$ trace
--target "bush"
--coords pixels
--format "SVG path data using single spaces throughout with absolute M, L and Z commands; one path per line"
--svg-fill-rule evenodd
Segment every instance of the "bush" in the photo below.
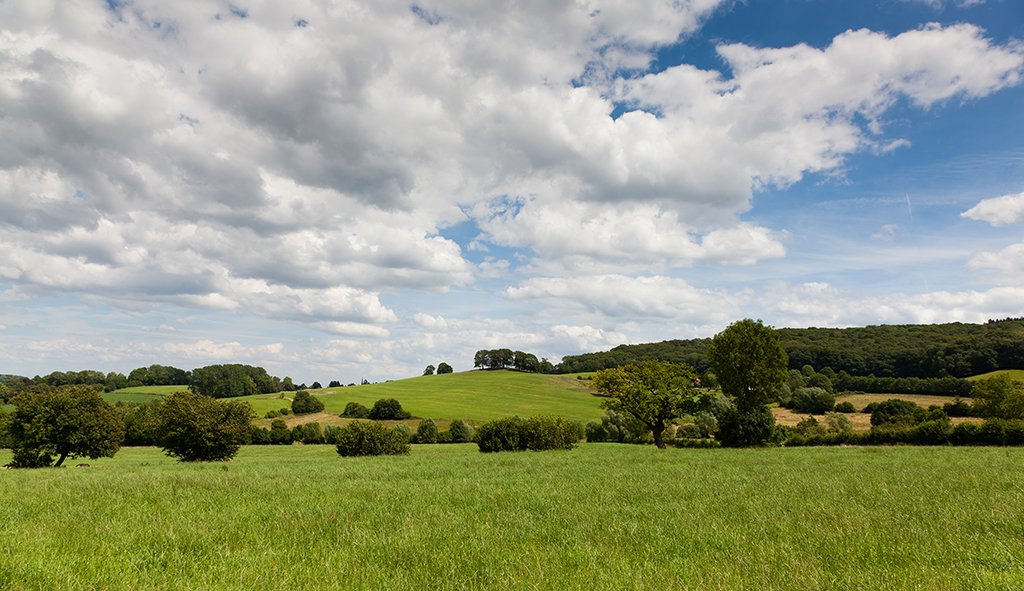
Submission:
M 600 421 L 592 420 L 586 424 L 585 430 L 586 442 L 605 442 L 608 438 L 608 433 Z
M 704 439 L 703 438 L 700 428 L 695 424 L 689 423 L 678 426 L 676 433 L 676 439 Z
M 774 425 L 774 417 L 768 407 L 763 407 L 744 413 L 733 407 L 719 417 L 719 430 L 716 437 L 721 443 L 723 447 L 744 447 L 762 445 L 771 437 Z
M 400 435 L 405 443 L 410 443 L 413 437 L 411 428 L 408 424 L 404 423 L 399 423 L 394 426 L 393 430 Z
M 341 429 L 338 425 L 326 425 L 323 430 L 324 434 L 324 441 L 326 444 L 335 445 L 338 443 L 338 435 Z
M 967 417 L 971 416 L 972 412 L 971 406 L 958 396 L 954 400 L 953 402 L 944 404 L 942 408 L 948 417 Z
M 694 418 L 694 425 L 699 429 L 700 437 L 705 439 L 714 437 L 715 434 L 718 430 L 718 421 L 715 415 L 708 411 L 701 411 Z
M 878 404 L 871 414 L 871 422 L 872 426 L 893 425 L 913 426 L 926 421 L 926 410 L 912 402 L 900 399 L 890 399 Z
M 827 431 L 826 427 L 818 422 L 813 416 L 810 416 L 798 422 L 794 429 L 797 434 L 806 436 L 824 435 Z
M 829 430 L 836 432 L 844 432 L 852 430 L 852 421 L 844 414 L 840 412 L 831 412 L 826 413 L 825 417 Z
M 872 414 L 878 406 L 880 404 L 876 402 L 873 402 L 866 405 L 860 412 L 864 414 Z
M 410 451 L 410 446 L 397 431 L 380 423 L 364 421 L 352 421 L 337 433 L 337 453 L 343 457 L 389 455 L 408 455 Z
M 467 443 L 472 441 L 474 435 L 472 426 L 461 420 L 454 420 L 451 424 L 449 430 L 451 437 L 453 443 Z
M 977 442 L 986 445 L 990 445 L 999 446 L 1003 445 L 1005 434 L 1005 421 L 998 419 L 988 419 L 980 427 L 977 434 Z
M 370 411 L 363 405 L 357 402 L 350 402 L 347 403 L 341 416 L 348 418 L 366 418 Z
M 1009 446 L 1019 446 L 1024 445 L 1024 421 L 1018 420 L 1012 420 L 1007 422 L 1004 429 L 1004 445 Z
M 292 412 L 297 415 L 304 414 L 318 413 L 324 410 L 324 403 L 320 400 L 313 397 L 307 390 L 299 390 L 294 396 L 291 407 Z
M 325 437 L 320 423 L 316 422 L 309 422 L 302 425 L 302 443 L 307 445 L 312 444 L 321 444 L 325 443 Z
M 273 410 L 271 410 L 266 413 L 264 418 L 272 419 L 276 418 L 280 416 L 280 412 Z
M 442 431 L 437 434 L 437 444 L 448 444 L 453 443 L 452 436 L 450 431 Z
M 948 418 L 945 420 L 932 420 L 926 421 L 916 426 L 913 430 L 913 438 L 912 442 L 918 445 L 943 445 L 947 444 L 952 430 L 949 423 Z
M 976 423 L 965 422 L 957 425 L 953 428 L 950 437 L 950 442 L 954 445 L 962 446 L 965 445 L 974 445 L 979 443 L 979 439 L 980 425 Z
M 561 418 L 540 416 L 527 419 L 513 417 L 498 419 L 484 424 L 477 431 L 477 441 L 480 451 L 485 453 L 507 451 L 572 449 L 578 441 L 578 429 L 572 422 Z
M 250 435 L 250 422 L 254 414 L 248 403 L 236 401 L 225 402 L 191 392 L 175 392 L 157 408 L 154 433 L 159 444 L 167 454 L 186 462 L 226 460 L 237 454 L 239 447 Z
M 251 427 L 249 441 L 251 445 L 269 445 L 271 442 L 270 432 L 267 428 Z
M 290 445 L 292 442 L 292 433 L 283 419 L 277 419 L 273 420 L 270 432 L 271 444 L 278 445 Z
M 835 403 L 835 396 L 823 388 L 815 387 L 798 388 L 793 394 L 791 400 L 791 408 L 800 413 L 817 414 L 822 414 L 833 410 Z
M 852 403 L 848 401 L 844 401 L 836 404 L 834 410 L 835 412 L 846 413 L 856 413 L 856 410 Z
M 438 442 L 438 430 L 434 420 L 427 418 L 420 421 L 416 433 L 416 443 L 423 444 L 432 444 Z
M 283 416 L 291 415 L 292 413 L 290 408 L 286 407 L 282 407 L 279 411 L 279 414 Z
M 396 400 L 392 398 L 378 400 L 368 414 L 367 417 L 372 420 L 403 420 L 411 417 L 410 413 L 403 410 L 400 403 Z

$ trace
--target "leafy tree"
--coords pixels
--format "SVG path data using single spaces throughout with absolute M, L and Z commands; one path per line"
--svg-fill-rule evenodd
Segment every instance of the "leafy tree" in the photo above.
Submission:
M 11 447 L 10 435 L 11 415 L 1 408 L 0 409 L 0 449 Z
M 392 398 L 386 399 L 378 399 L 368 414 L 368 418 L 372 420 L 401 420 L 411 417 L 409 413 L 402 409 L 401 404 L 396 400 Z
M 292 402 L 291 409 L 294 414 L 307 414 L 320 412 L 324 410 L 324 403 L 320 400 L 314 397 L 307 390 L 299 390 L 295 395 Z
M 473 441 L 474 431 L 473 427 L 462 420 L 454 420 L 449 428 L 453 444 L 454 443 L 465 443 Z
M 12 401 L 17 408 L 11 417 L 9 430 L 14 456 L 13 465 L 17 467 L 43 467 L 51 465 L 56 455 L 56 466 L 60 467 L 67 458 L 87 457 L 94 459 L 101 457 L 112 457 L 119 450 L 124 434 L 124 427 L 113 406 L 106 402 L 94 389 L 80 386 L 71 386 L 38 393 L 21 392 Z
M 276 419 L 272 421 L 270 433 L 270 443 L 276 445 L 290 445 L 292 442 L 292 431 L 287 427 L 287 423 L 282 419 Z
M 156 439 L 167 455 L 174 456 L 185 462 L 225 460 L 234 457 L 250 432 L 250 421 L 255 416 L 250 404 L 239 401 L 221 401 L 192 392 L 177 392 L 166 398 L 157 411 L 155 431 Z
M 213 365 L 193 370 L 189 387 L 191 391 L 213 398 L 223 398 L 244 396 L 260 393 L 270 393 L 275 391 L 275 384 L 264 368 L 238 364 Z
M 1011 379 L 1008 373 L 1002 373 L 978 382 L 971 391 L 975 413 L 980 416 L 985 417 L 1009 419 L 1024 419 L 1024 386 Z
M 424 370 L 422 376 L 434 375 L 435 371 L 435 366 L 431 365 L 428 365 Z
M 311 384 L 310 389 L 317 390 L 322 389 L 322 385 L 317 381 L 315 381 Z
M 122 422 L 125 428 L 125 432 L 122 445 L 127 447 L 146 446 L 155 445 L 154 424 L 156 410 L 162 402 L 158 400 L 145 404 L 126 405 L 122 407 L 120 402 L 115 408 L 119 411 Z
M 401 436 L 404 443 L 409 443 L 412 438 L 412 431 L 410 426 L 404 422 L 400 422 L 395 425 L 393 429 L 397 433 Z
M 797 389 L 792 395 L 790 407 L 800 413 L 821 414 L 832 411 L 835 405 L 835 399 L 832 394 L 821 388 L 811 387 Z
M 416 443 L 429 444 L 437 443 L 438 439 L 438 430 L 434 420 L 427 418 L 420 421 L 416 433 Z
M 705 401 L 706 393 L 692 387 L 698 375 L 688 366 L 681 364 L 647 361 L 636 365 L 632 364 L 598 372 L 594 377 L 593 384 L 598 391 L 610 397 L 601 403 L 602 408 L 630 414 L 651 430 L 655 445 L 662 450 L 666 447 L 662 437 L 667 425 L 680 416 L 697 412 Z
M 724 393 L 735 398 L 735 404 L 740 412 L 746 412 L 760 408 L 775 396 L 776 391 L 788 378 L 786 354 L 781 345 L 778 334 L 771 327 L 750 319 L 745 319 L 734 323 L 713 338 L 707 354 Z
M 282 391 L 294 391 L 297 389 L 293 382 L 292 378 L 286 376 L 281 383 Z
M 900 399 L 889 399 L 876 405 L 871 413 L 871 422 L 872 426 L 895 425 L 911 426 L 919 424 L 926 420 L 926 410 L 913 402 Z
M 808 378 L 806 382 L 806 387 L 811 387 L 820 388 L 833 395 L 835 391 L 832 381 L 827 376 L 821 373 L 816 373 Z
M 106 375 L 104 383 L 104 390 L 107 392 L 112 392 L 116 390 L 128 387 L 128 381 L 127 377 L 120 373 L 115 372 L 111 372 Z
M 330 382 L 328 387 L 331 388 L 342 387 L 342 385 L 340 381 L 334 380 Z
M 437 367 L 437 374 L 448 374 L 453 373 L 453 369 L 450 365 L 445 362 L 440 362 Z
M 353 421 L 337 432 L 335 436 L 338 442 L 336 448 L 338 454 L 344 457 L 359 456 L 388 455 L 407 455 L 411 452 L 409 444 L 399 432 L 380 423 L 368 421 Z
M 357 402 L 348 402 L 346 405 L 341 416 L 348 418 L 366 418 L 370 411 L 364 406 Z

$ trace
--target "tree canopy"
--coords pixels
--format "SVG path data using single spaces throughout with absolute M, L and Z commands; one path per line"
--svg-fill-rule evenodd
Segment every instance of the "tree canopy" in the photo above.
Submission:
M 157 410 L 154 431 L 158 443 L 167 454 L 186 462 L 226 460 L 234 457 L 250 432 L 250 421 L 255 416 L 250 404 L 240 401 L 220 401 L 192 392 L 177 392 L 166 398 Z
M 291 407 L 292 412 L 297 415 L 302 414 L 307 414 L 320 412 L 324 410 L 324 403 L 320 400 L 314 397 L 307 390 L 299 390 L 294 396 Z
M 786 354 L 781 345 L 778 334 L 772 327 L 763 325 L 760 320 L 745 319 L 733 323 L 713 338 L 708 350 L 708 356 L 718 381 L 724 394 L 734 397 L 737 408 L 740 412 L 746 412 L 759 408 L 775 397 L 778 389 L 788 378 Z
M 214 365 L 193 369 L 189 389 L 193 392 L 213 398 L 223 398 L 244 396 L 260 393 L 271 393 L 277 391 L 273 378 L 268 374 L 264 368 L 240 364 L 229 364 L 225 365 Z M 286 378 L 286 383 L 291 381 Z
M 23 392 L 11 400 L 17 408 L 10 418 L 9 433 L 14 454 L 13 465 L 19 467 L 49 467 L 56 457 L 56 466 L 60 467 L 67 458 L 87 457 L 94 459 L 101 457 L 112 457 L 119 450 L 124 434 L 124 427 L 113 406 L 106 402 L 94 389 L 80 386 L 71 386 L 38 393 Z
M 451 365 L 450 365 L 445 362 L 440 362 L 437 367 L 436 373 L 440 375 L 441 374 L 448 374 L 453 373 L 453 369 Z
M 1009 419 L 1024 419 L 1024 385 L 1019 384 L 1006 373 L 1001 373 L 979 382 L 972 388 L 971 395 L 975 411 L 979 416 Z
M 685 414 L 698 412 L 708 394 L 692 387 L 698 375 L 688 365 L 665 362 L 646 361 L 639 364 L 632 364 L 598 372 L 593 379 L 593 386 L 600 392 L 610 397 L 601 403 L 602 408 L 630 414 L 650 429 L 656 445 L 662 449 L 666 448 L 661 436 L 668 423 Z

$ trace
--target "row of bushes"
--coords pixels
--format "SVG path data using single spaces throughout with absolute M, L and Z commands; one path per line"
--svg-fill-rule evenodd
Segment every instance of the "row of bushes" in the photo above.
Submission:
M 782 444 L 788 447 L 850 445 L 889 445 L 896 444 L 919 445 L 952 445 L 1019 446 L 1024 445 L 1024 420 L 990 419 L 981 424 L 966 422 L 953 426 L 948 421 L 936 420 L 926 421 L 914 426 L 877 426 L 866 432 L 857 432 L 849 431 L 810 435 L 794 434 L 785 439 Z

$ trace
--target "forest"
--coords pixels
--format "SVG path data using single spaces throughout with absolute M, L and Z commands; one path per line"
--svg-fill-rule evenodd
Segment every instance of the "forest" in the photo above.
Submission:
M 836 373 L 845 372 L 852 376 L 874 376 L 880 378 L 963 378 L 1001 369 L 1024 369 L 1024 318 L 1009 318 L 1001 320 L 990 320 L 984 324 L 955 323 L 924 325 L 884 325 L 850 328 L 777 328 L 791 369 L 800 369 L 809 364 L 818 372 L 827 367 Z M 659 360 L 688 363 L 702 374 L 709 369 L 707 351 L 711 338 L 617 346 L 609 351 L 564 357 L 555 369 L 559 374 L 592 371 L 648 360 Z

